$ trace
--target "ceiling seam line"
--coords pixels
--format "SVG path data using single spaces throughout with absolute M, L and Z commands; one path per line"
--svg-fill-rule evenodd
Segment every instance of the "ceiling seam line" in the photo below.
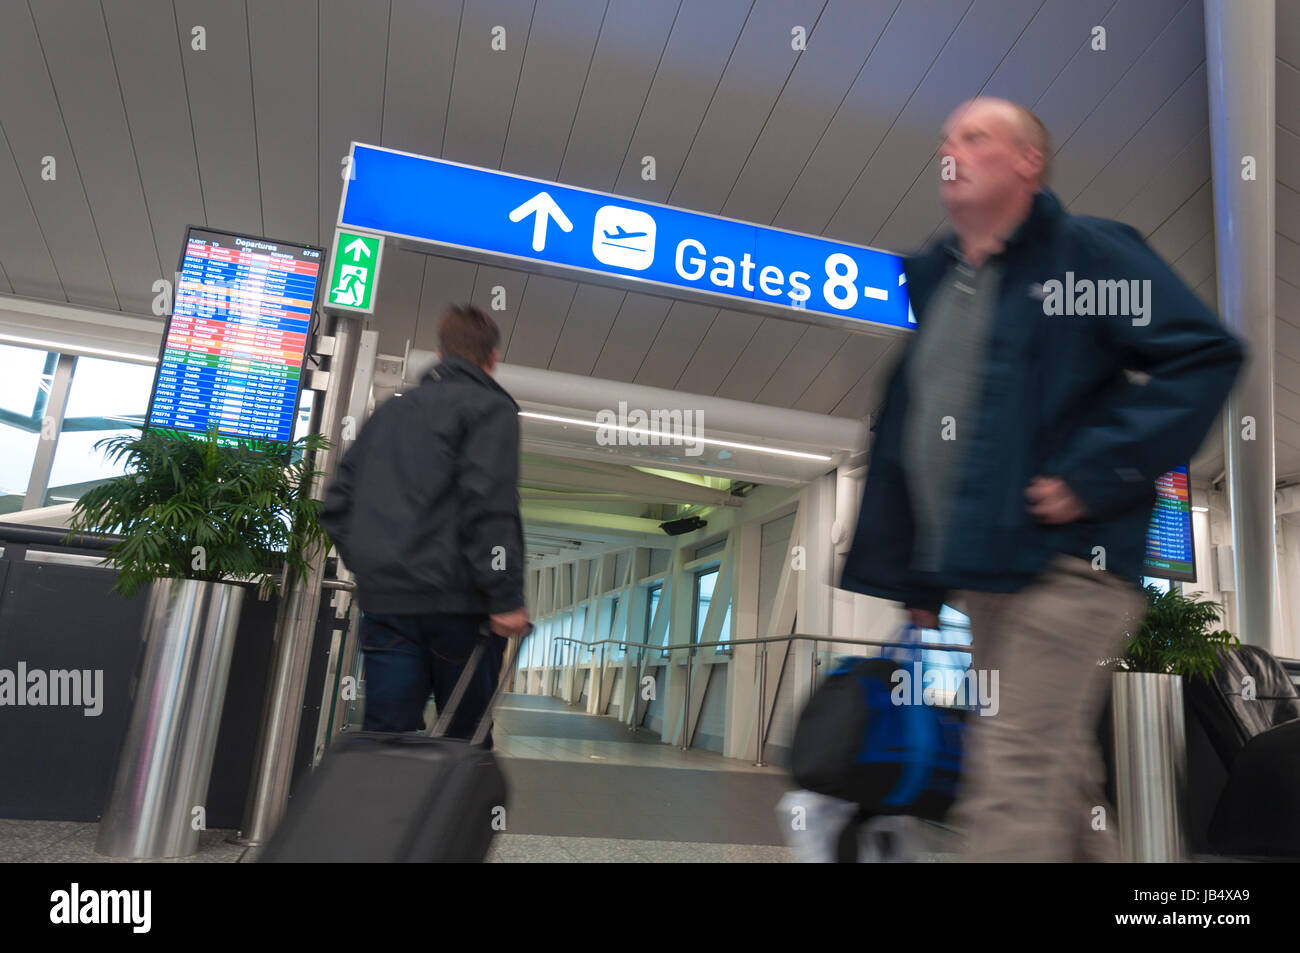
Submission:
M 782 199 L 768 224 L 773 225 L 778 221 L 785 206 L 799 181 L 807 171 L 808 165 L 815 157 L 822 144 L 828 131 L 842 111 L 845 103 L 860 80 L 877 47 L 889 28 L 902 5 L 904 0 L 896 0 L 896 5 L 876 38 L 856 74 L 825 125 L 817 140 Z
M 1137 137 L 1141 132 L 1188 84 L 1208 61 L 1202 59 L 1192 70 L 1160 104 L 1150 113 L 1133 134 L 1129 136 L 1116 152 L 1093 176 L 1076 195 L 1067 202 L 1067 206 L 1080 198 L 1118 157 Z
M 882 145 L 886 141 L 916 95 L 916 91 L 920 88 L 933 70 L 934 66 L 951 42 L 952 38 L 970 13 L 975 0 L 969 0 L 967 8 L 941 45 L 918 82 L 883 134 L 846 191 L 844 196 L 816 232 L 823 236 L 861 180 Z
M 644 112 L 654 88 L 655 82 L 664 57 L 671 43 L 674 29 L 685 0 L 679 0 L 678 8 L 669 27 L 664 44 L 654 70 L 651 75 L 636 121 L 633 125 L 623 158 L 615 171 L 613 180 L 610 185 L 611 191 L 615 188 L 625 166 L 633 144 L 636 140 L 636 132 L 639 127 L 644 116 Z
M 149 204 L 148 193 L 143 181 L 143 174 L 140 167 L 139 154 L 134 142 L 129 113 L 125 100 L 125 95 L 117 65 L 106 14 L 103 5 L 103 0 L 100 0 L 99 4 L 110 60 L 113 66 L 115 82 L 119 91 L 119 99 L 122 105 L 123 117 L 141 191 L 141 195 L 150 229 L 160 277 L 166 278 L 158 248 L 158 238 Z
M 451 103 L 453 97 L 460 42 L 463 26 L 463 17 L 465 5 L 465 0 L 461 0 L 461 7 L 458 22 L 456 41 L 453 51 L 452 71 L 449 80 L 446 109 L 444 110 L 442 140 L 438 157 L 445 157 L 447 128 L 449 124 Z
M 577 103 L 575 105 L 569 129 L 565 139 L 565 144 L 559 164 L 556 169 L 555 180 L 559 180 L 568 152 L 569 146 L 589 81 L 592 68 L 603 32 L 603 27 L 608 13 L 611 0 L 606 0 L 605 6 L 597 32 Z
M 258 170 L 258 196 L 259 212 L 262 234 L 265 234 L 265 214 L 262 185 L 262 168 L 260 162 L 260 147 L 258 139 L 254 64 L 251 46 L 251 23 L 247 0 L 244 0 L 245 12 L 247 49 L 249 62 L 251 118 L 253 122 L 255 158 Z
M 22 175 L 22 170 L 2 122 L 0 122 L 0 137 L 4 142 L 18 176 L 18 181 L 29 208 L 35 225 L 55 276 L 64 292 L 64 301 L 70 303 L 64 284 L 63 277 L 60 272 L 29 191 Z M 12 279 L 10 281 L 12 289 Z
M 780 89 L 774 98 L 771 106 L 759 127 L 759 132 L 744 159 L 740 164 L 737 173 L 722 202 L 718 207 L 720 212 L 726 208 L 739 182 L 773 115 L 777 109 L 806 49 L 797 51 Z M 824 0 L 808 33 L 807 38 L 812 38 L 830 0 Z
M 913 180 L 873 233 L 869 243 L 874 248 L 881 232 L 893 217 L 924 176 L 931 161 L 937 157 L 942 141 L 934 149 Z M 1027 21 L 1015 38 L 1007 47 L 1003 55 L 988 73 L 975 98 L 982 94 L 1024 36 L 1046 4 L 1046 0 L 1040 0 L 1040 6 Z
M 751 6 L 737 34 L 737 38 L 720 73 L 691 140 L 684 153 L 673 182 L 668 191 L 665 204 L 672 204 L 672 196 L 686 168 L 689 157 L 719 90 L 724 80 L 731 61 L 743 38 L 746 27 L 758 0 L 751 0 Z
M 519 71 L 516 81 L 516 86 L 502 141 L 501 152 L 496 165 L 497 170 L 501 170 L 509 140 L 510 132 L 513 121 L 513 113 L 516 106 L 518 93 L 522 80 L 522 76 L 526 66 L 527 45 L 531 37 L 531 30 L 535 17 L 538 0 L 534 0 L 523 48 L 520 55 L 520 64 Z
M 124 310 L 114 280 L 92 205 L 90 201 L 83 176 L 76 161 L 75 147 L 67 123 L 55 81 L 44 50 L 35 16 L 31 8 L 31 1 L 27 0 L 28 13 L 33 25 L 33 30 L 55 101 L 68 146 L 70 158 L 78 179 L 86 205 L 87 211 L 100 251 L 109 284 L 119 312 Z
M 205 225 L 210 224 L 206 207 L 206 197 L 204 193 L 201 167 L 199 161 L 199 152 L 192 105 L 188 85 L 188 79 L 183 46 L 180 41 L 179 18 L 175 8 L 175 0 L 172 0 L 173 21 L 176 32 L 183 85 L 194 153 L 196 181 L 199 187 L 200 200 Z

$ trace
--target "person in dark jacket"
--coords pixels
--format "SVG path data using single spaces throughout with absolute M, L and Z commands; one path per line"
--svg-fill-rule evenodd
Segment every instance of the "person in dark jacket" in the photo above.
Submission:
M 490 699 L 503 661 L 505 638 L 521 637 L 530 629 L 523 591 L 524 557 L 518 488 L 520 442 L 517 404 L 494 379 L 500 333 L 494 321 L 475 306 L 450 306 L 439 321 L 440 363 L 428 371 L 418 387 L 379 406 L 341 462 L 323 503 L 322 520 L 346 566 L 355 574 L 365 663 L 365 731 L 423 731 L 423 711 L 431 693 L 439 706 L 445 705 L 485 622 L 494 634 L 451 724 L 448 735 L 469 738 Z
M 1226 399 L 1243 359 L 1243 347 L 1129 225 L 1067 213 L 1045 183 L 1052 151 L 1049 133 L 1033 113 L 1005 100 L 979 99 L 964 104 L 946 122 L 940 154 L 940 195 L 955 231 L 904 264 L 916 326 L 889 381 L 879 415 L 854 540 L 840 580 L 842 588 L 901 602 L 917 625 L 935 629 L 944 602 L 964 608 L 972 624 L 972 670 L 997 675 L 998 700 L 971 724 L 962 791 L 953 815 L 972 857 L 989 860 L 1114 860 L 1117 844 L 1102 790 L 1105 777 L 1094 733 L 1109 676 L 1098 666 L 1140 622 L 1144 604 L 1139 584 L 1157 478 L 1193 456 Z

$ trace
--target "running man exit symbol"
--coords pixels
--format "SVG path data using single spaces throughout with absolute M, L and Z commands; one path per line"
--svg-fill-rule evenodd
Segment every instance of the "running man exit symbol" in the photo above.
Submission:
M 383 246 L 383 237 L 336 230 L 329 284 L 327 290 L 326 307 L 372 313 L 374 308 L 374 292 L 378 279 Z

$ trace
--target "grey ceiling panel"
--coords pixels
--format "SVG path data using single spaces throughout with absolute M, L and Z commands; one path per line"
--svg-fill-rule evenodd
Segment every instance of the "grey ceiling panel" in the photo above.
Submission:
M 527 366 L 544 368 L 549 365 L 565 319 L 577 290 L 576 282 L 539 275 L 531 275 L 528 280 L 505 358 L 508 362 Z
M 862 244 L 874 244 L 874 237 L 911 186 L 938 147 L 938 128 L 963 95 L 954 91 L 958 78 L 974 92 L 989 78 L 1040 6 L 1042 0 L 978 0 L 966 14 L 935 61 L 913 93 L 899 117 L 828 224 L 826 234 Z
M 23 181 L 14 162 L 14 154 L 0 129 L 0 266 L 5 266 L 7 282 L 14 294 L 60 301 L 66 297 Z M 0 36 L 0 55 L 4 48 L 4 41 Z
M 44 53 L 103 250 L 122 311 L 148 315 L 155 295 L 154 282 L 174 271 L 174 263 L 163 264 L 154 241 L 143 188 L 104 21 L 99 10 L 79 10 L 48 0 L 37 0 L 31 5 Z M 98 82 L 85 82 L 87 73 L 99 78 Z
M 427 156 L 438 156 L 441 152 L 462 8 L 461 0 L 392 0 L 388 37 L 388 53 L 383 108 L 382 145 Z
M 321 216 L 320 199 L 325 187 L 319 180 L 320 156 L 318 123 L 319 95 L 327 78 L 319 74 L 318 7 L 314 0 L 248 0 L 249 26 L 258 161 L 261 179 L 264 234 L 272 238 L 313 242 L 319 237 Z
M 770 378 L 758 393 L 755 399 L 760 403 L 790 407 L 796 402 L 852 335 L 849 331 L 814 326 L 805 328 L 795 344 L 773 372 Z
M 1055 145 L 1060 149 L 1097 108 L 1109 92 L 1156 39 L 1180 10 L 1193 0 L 1144 0 L 1140 3 L 1115 3 L 1098 23 L 1107 30 L 1105 51 L 1092 49 L 1090 31 L 1086 42 L 1064 68 L 1048 90 L 1032 107 L 1052 132 Z
M 592 373 L 594 377 L 614 380 L 631 381 L 639 370 L 647 352 L 664 321 L 672 302 L 666 298 L 633 293 L 629 293 L 624 300 Z
M 1300 244 L 1279 233 L 1275 235 L 1276 273 L 1279 277 L 1288 278 L 1293 282 L 1300 282 Z
M 1300 362 L 1292 359 L 1283 354 L 1277 353 L 1275 348 L 1275 384 L 1295 394 L 1300 395 Z M 1294 419 L 1300 420 L 1300 415 Z
M 754 315 L 722 309 L 709 328 L 674 387 L 688 393 L 713 395 L 765 319 Z
M 678 175 L 752 5 L 748 0 L 718 0 L 706 4 L 685 2 L 678 15 L 613 191 L 617 193 L 664 203 Z M 648 182 L 642 179 L 642 157 L 654 156 L 657 179 Z
M 6 135 L 20 180 L 35 213 L 61 282 L 61 291 L 53 297 L 88 306 L 116 309 L 120 307 L 73 149 L 44 58 L 36 26 L 25 4 L 0 3 L 0 89 L 7 91 L 0 98 L 0 127 Z M 46 157 L 53 157 L 55 178 L 49 182 L 41 177 Z M 12 275 L 18 259 L 9 258 L 8 269 Z
M 318 240 L 325 245 L 331 244 L 344 182 L 343 158 L 347 156 L 352 140 L 380 144 L 385 87 L 384 81 L 388 44 L 388 4 L 384 2 L 362 5 L 341 0 L 323 0 L 320 7 L 319 42 L 320 71 Z M 309 98 L 298 93 L 299 108 L 307 108 Z
M 792 29 L 797 25 L 814 34 L 825 0 L 756 0 L 669 195 L 669 204 L 716 213 L 734 184 L 788 80 L 800 53 L 793 49 Z
M 832 411 L 835 415 L 859 418 L 876 410 L 882 401 L 885 387 L 901 356 L 902 341 L 898 339 L 889 339 L 887 349 L 874 364 L 869 373 L 864 374 L 858 382 L 849 390 Z
M 447 304 L 472 301 L 477 269 L 473 263 L 432 255 L 426 255 L 422 282 L 419 312 L 413 347 L 427 350 L 437 347 L 437 322 Z
M 717 396 L 752 402 L 805 331 L 807 326 L 794 322 L 772 318 L 765 318 L 715 392 Z
M 1292 423 L 1300 425 L 1300 394 L 1282 386 L 1275 386 L 1274 391 L 1275 409 L 1278 414 L 1289 418 Z
M 1216 261 L 1214 229 L 1210 227 L 1198 241 L 1181 256 L 1172 262 L 1172 266 L 1186 284 L 1193 287 L 1214 276 Z
M 1280 277 L 1275 281 L 1275 309 L 1277 317 L 1283 318 L 1300 327 L 1300 287 Z
M 1086 44 L 1090 29 L 1110 5 L 1110 0 L 1053 0 L 1039 9 L 979 94 L 1006 98 L 1031 106 L 1048 89 L 1066 63 Z M 873 239 L 876 246 L 899 251 L 910 251 L 928 245 L 946 225 L 944 212 L 938 196 L 939 157 L 935 154 Z M 937 124 L 934 131 L 936 146 L 941 140 L 941 127 Z
M 850 334 L 844 343 L 812 380 L 804 391 L 792 405 L 796 409 L 819 413 L 831 413 L 855 385 L 872 371 L 890 346 L 890 339 L 858 334 Z
M 676 301 L 672 305 L 641 366 L 634 379 L 635 383 L 671 389 L 683 373 L 692 355 L 718 315 L 718 308 L 700 304 Z
M 473 303 L 481 308 L 495 320 L 501 331 L 501 350 L 504 354 L 508 349 L 529 276 L 523 272 L 500 268 L 483 266 L 478 268 L 472 298 Z M 499 300 L 504 303 L 504 308 L 498 310 L 495 305 Z M 499 297 L 497 293 L 499 288 L 503 294 Z
M 170 7 L 161 16 L 152 0 L 112 0 L 103 6 L 113 58 L 120 84 L 136 162 L 152 226 L 152 237 L 164 274 L 169 280 L 180 256 L 186 225 L 206 223 L 204 207 L 175 18 Z
M 681 3 L 666 2 L 647 4 L 640 0 L 611 0 L 606 14 L 558 176 L 559 181 L 602 191 L 611 191 L 625 159 L 630 142 Z
M 1300 361 L 1300 325 L 1294 324 L 1279 315 L 1275 323 L 1275 332 L 1274 341 L 1277 352 L 1286 356 L 1296 361 Z
M 554 370 L 563 372 L 590 375 L 595 365 L 627 292 L 612 288 L 580 283 L 566 318 L 549 366 Z
M 213 4 L 198 0 L 174 0 L 177 17 L 178 40 L 181 50 L 207 224 L 215 228 L 259 234 L 264 233 L 246 14 L 243 3 Z M 206 32 L 206 50 L 193 50 L 193 30 L 201 26 Z M 315 169 L 315 155 L 306 168 Z
M 1207 127 L 1202 129 L 1175 153 L 1171 161 L 1152 181 L 1148 182 L 1116 216 L 1148 236 L 1157 229 L 1172 212 L 1183 205 L 1204 183 L 1210 175 L 1209 131 Z
M 721 210 L 725 216 L 763 223 L 770 222 L 831 121 L 845 93 L 851 87 L 900 1 L 894 0 L 830 0 L 807 39 L 807 49 L 798 55 L 795 66 Z
M 414 342 L 419 314 L 425 255 L 402 249 L 390 244 L 384 249 L 383 272 L 376 294 L 374 315 L 370 320 L 370 327 L 379 330 L 379 352 L 387 354 L 404 354 L 408 341 Z
M 1276 223 L 1277 231 L 1294 241 L 1300 242 L 1300 192 L 1280 183 L 1276 186 Z
M 1276 89 L 1275 112 L 1278 123 L 1294 133 L 1300 134 L 1300 66 L 1278 61 L 1275 68 Z
M 1209 122 L 1206 89 L 1206 67 L 1203 62 L 1170 98 L 1140 127 L 1119 152 L 1069 204 L 1076 213 L 1113 218 L 1168 164 L 1171 148 L 1177 148 L 1187 129 L 1205 128 Z
M 773 224 L 791 230 L 820 234 L 885 137 L 962 18 L 964 5 L 940 0 L 904 0 L 891 19 L 803 169 L 777 211 Z
M 4 269 L 2 263 L 0 263 L 0 293 L 13 293 L 13 289 L 8 279 L 7 274 Z
M 1300 136 L 1287 130 L 1279 124 L 1276 129 L 1275 142 L 1275 166 L 1277 181 L 1294 189 L 1300 190 Z
M 1121 146 L 1197 71 L 1204 59 L 1203 39 L 1204 29 L 1201 4 L 1188 2 L 1150 47 L 1108 94 L 1098 107 L 1063 144 L 1054 175 L 1057 191 L 1069 200 L 1073 200 L 1114 156 Z M 1203 82 L 1200 97 L 1205 98 Z
M 534 13 L 534 0 L 465 0 L 455 62 L 442 156 L 451 160 L 488 168 L 499 168 L 518 88 L 522 64 Z M 505 49 L 493 50 L 492 45 L 495 27 L 504 28 Z
M 1280 0 L 1276 5 L 1276 54 L 1278 58 L 1288 61 L 1293 66 L 1300 67 L 1300 5 L 1288 0 Z
M 508 132 L 501 167 L 505 171 L 551 180 L 557 179 L 607 5 L 601 0 L 538 0 L 520 77 L 519 89 Z
M 1199 190 L 1161 224 L 1149 237 L 1150 246 L 1167 261 L 1175 260 L 1191 248 L 1204 232 L 1207 224 L 1213 224 L 1213 211 L 1212 183 L 1207 179 Z

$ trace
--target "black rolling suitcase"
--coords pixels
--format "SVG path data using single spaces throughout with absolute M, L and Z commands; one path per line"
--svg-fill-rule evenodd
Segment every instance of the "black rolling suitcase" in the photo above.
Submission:
M 492 712 L 505 680 L 501 679 L 471 741 L 444 737 L 469 681 L 484 653 L 484 639 L 479 640 L 431 736 L 413 733 L 397 734 L 373 732 L 348 733 L 333 745 L 291 805 L 258 861 L 264 863 L 287 862 L 482 862 L 495 832 L 504 825 L 507 790 L 505 779 L 491 751 L 482 746 L 492 723 Z M 519 640 L 512 640 L 505 670 L 511 668 Z

